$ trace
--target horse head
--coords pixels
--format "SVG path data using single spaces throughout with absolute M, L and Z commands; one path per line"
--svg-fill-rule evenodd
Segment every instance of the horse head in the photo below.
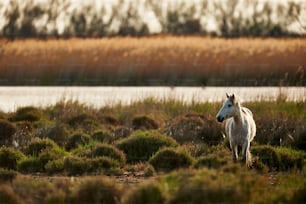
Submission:
M 227 94 L 226 93 L 227 98 L 223 104 L 222 108 L 221 108 L 216 117 L 218 121 L 218 122 L 222 122 L 227 119 L 234 116 L 236 114 L 237 108 L 237 107 L 239 104 L 236 99 L 234 94 L 231 95 Z

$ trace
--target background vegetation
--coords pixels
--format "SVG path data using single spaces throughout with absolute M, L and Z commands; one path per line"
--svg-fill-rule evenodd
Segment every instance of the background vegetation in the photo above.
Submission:
M 284 3 L 279 2 L 263 1 L 220 0 L 216 1 L 207 0 L 193 1 L 164 1 L 161 3 L 155 0 L 144 0 L 131 1 L 127 0 L 109 1 L 100 1 L 100 4 L 94 1 L 74 3 L 70 0 L 61 1 L 57 0 L 48 1 L 48 5 L 42 1 L 29 0 L 25 1 L 16 1 L 10 0 L 8 4 L 3 4 L 4 7 L 1 12 L 4 19 L 1 35 L 11 39 L 23 37 L 39 37 L 44 38 L 49 36 L 56 37 L 96 37 L 120 35 L 128 35 L 141 36 L 154 33 L 181 34 L 208 34 L 226 37 L 253 36 L 300 36 L 305 35 L 305 29 L 306 25 L 304 16 L 306 11 L 306 5 L 304 1 L 294 1 L 290 0 Z M 154 30 L 151 24 L 153 20 L 156 28 Z
M 18 40 L 11 42 L 0 41 L 0 84 L 5 85 L 156 85 L 160 85 L 235 86 L 284 86 L 288 85 L 295 86 L 306 86 L 306 80 L 305 68 L 306 64 L 306 42 L 305 38 L 291 39 L 277 39 L 273 38 L 263 39 L 258 38 L 252 39 L 248 38 L 228 39 L 201 37 L 191 37 L 159 36 L 153 37 L 135 38 L 131 37 L 119 38 L 88 39 L 50 40 L 44 41 L 32 40 Z
M 0 158 L 0 200 L 9 203 L 174 203 L 193 203 L 217 203 L 221 202 L 234 203 L 258 203 L 262 202 L 281 203 L 299 203 L 305 200 L 305 162 L 306 156 L 305 141 L 306 123 L 305 102 L 287 102 L 281 98 L 277 101 L 250 102 L 245 105 L 253 111 L 258 130 L 256 137 L 251 146 L 253 157 L 253 167 L 249 169 L 242 163 L 233 163 L 229 146 L 228 139 L 222 136 L 223 126 L 215 121 L 215 115 L 222 103 L 195 103 L 188 105 L 178 101 L 158 101 L 150 99 L 127 106 L 115 105 L 98 109 L 82 105 L 75 101 L 60 101 L 56 105 L 45 108 L 33 107 L 22 107 L 11 113 L 0 113 L 4 125 L 0 126 L 1 137 Z M 134 121 L 138 124 L 151 124 L 136 126 Z

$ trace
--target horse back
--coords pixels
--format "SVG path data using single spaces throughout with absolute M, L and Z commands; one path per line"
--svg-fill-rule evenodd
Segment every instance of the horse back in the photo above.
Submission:
M 256 134 L 256 127 L 255 122 L 253 116 L 253 114 L 250 109 L 246 108 L 247 107 L 242 107 L 242 111 L 246 116 L 249 124 L 250 130 L 250 140 L 251 142 L 254 138 Z

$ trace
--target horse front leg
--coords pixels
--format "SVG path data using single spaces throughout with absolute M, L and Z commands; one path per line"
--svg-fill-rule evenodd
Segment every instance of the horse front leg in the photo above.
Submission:
M 236 162 L 238 161 L 238 146 L 232 142 L 230 142 L 230 145 L 232 153 L 233 161 Z

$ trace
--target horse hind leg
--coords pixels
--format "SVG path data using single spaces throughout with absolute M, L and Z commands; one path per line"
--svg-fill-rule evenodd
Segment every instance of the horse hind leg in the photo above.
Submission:
M 246 165 L 250 167 L 252 163 L 252 159 L 251 154 L 249 149 L 250 147 L 250 141 L 249 143 L 248 141 L 244 143 L 242 147 L 242 161 L 246 163 Z
M 249 148 L 247 151 L 246 164 L 249 168 L 250 167 L 252 166 L 252 156 L 250 150 L 249 152 Z

